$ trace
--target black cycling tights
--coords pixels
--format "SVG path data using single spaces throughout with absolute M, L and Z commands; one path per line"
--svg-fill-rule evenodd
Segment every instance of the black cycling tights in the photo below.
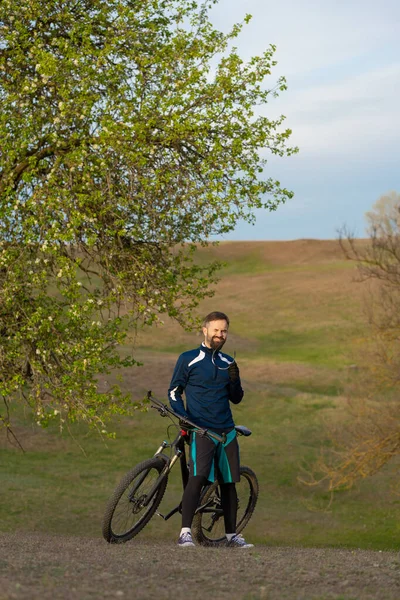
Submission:
M 190 477 L 184 492 L 182 500 L 182 527 L 191 527 L 192 522 L 199 500 L 202 487 L 208 482 L 204 476 L 194 476 Z M 237 497 L 235 483 L 220 484 L 221 494 L 221 503 L 224 513 L 225 533 L 236 533 Z

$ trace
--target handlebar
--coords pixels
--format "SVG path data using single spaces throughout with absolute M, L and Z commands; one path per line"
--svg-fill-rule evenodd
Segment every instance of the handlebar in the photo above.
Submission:
M 171 414 L 181 422 L 197 431 L 202 436 L 207 436 L 216 440 L 222 443 L 226 443 L 226 437 L 225 433 L 219 435 L 205 428 L 200 427 L 185 417 L 176 413 L 169 407 L 153 396 L 152 395 L 151 391 L 148 391 L 147 396 L 148 400 L 153 403 L 152 406 L 154 408 L 163 416 L 167 416 L 167 413 Z

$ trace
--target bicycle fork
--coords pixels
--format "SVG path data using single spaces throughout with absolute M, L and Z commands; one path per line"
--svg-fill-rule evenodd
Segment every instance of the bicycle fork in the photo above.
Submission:
M 146 497 L 142 503 L 142 507 L 147 507 L 151 501 L 155 494 L 162 480 L 170 471 L 176 462 L 180 457 L 182 450 L 177 449 L 176 453 L 172 459 L 168 463 L 167 461 L 165 465 L 159 476 L 146 496 Z M 143 480 L 147 475 L 148 471 L 143 474 Z
M 133 500 L 137 491 L 140 487 L 146 478 L 149 472 L 149 470 L 145 470 L 141 475 L 136 481 L 130 492 L 129 497 L 129 501 Z M 165 441 L 164 440 L 154 455 L 154 457 L 162 453 L 162 452 L 168 445 L 169 444 Z M 158 477 L 157 482 L 158 484 L 160 477 L 159 479 Z M 162 474 L 164 474 L 164 470 L 163 469 Z

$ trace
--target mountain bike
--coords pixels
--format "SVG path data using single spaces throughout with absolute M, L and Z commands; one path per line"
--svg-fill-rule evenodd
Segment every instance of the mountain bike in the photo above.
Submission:
M 117 486 L 107 504 L 103 520 L 103 536 L 108 543 L 123 543 L 129 541 L 141 531 L 155 514 L 166 521 L 175 514 L 181 511 L 181 503 L 164 515 L 157 510 L 163 497 L 167 487 L 169 473 L 178 460 L 180 461 L 183 490 L 186 486 L 189 475 L 185 446 L 189 440 L 190 430 L 223 443 L 227 440 L 225 434 L 219 435 L 209 430 L 198 426 L 187 419 L 183 418 L 148 392 L 148 397 L 152 408 L 156 409 L 162 417 L 167 417 L 173 422 L 169 427 L 177 428 L 177 434 L 173 442 L 163 441 L 153 456 L 137 465 L 125 475 Z M 219 482 L 217 480 L 203 487 L 192 525 L 192 535 L 199 544 L 210 546 L 226 545 L 224 522 Z M 255 509 L 258 497 L 259 487 L 256 475 L 249 467 L 240 466 L 240 482 L 236 484 L 238 504 L 236 533 L 240 533 L 248 523 Z M 251 436 L 251 431 L 243 426 L 235 426 L 238 436 Z M 169 455 L 165 454 L 166 449 L 170 450 Z

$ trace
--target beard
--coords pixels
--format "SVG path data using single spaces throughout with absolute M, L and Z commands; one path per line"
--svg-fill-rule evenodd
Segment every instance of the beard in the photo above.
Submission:
M 214 336 L 214 337 L 211 338 L 210 342 L 209 342 L 212 349 L 214 350 L 218 350 L 222 349 L 223 345 L 224 345 L 226 340 L 225 339 L 221 339 Z

